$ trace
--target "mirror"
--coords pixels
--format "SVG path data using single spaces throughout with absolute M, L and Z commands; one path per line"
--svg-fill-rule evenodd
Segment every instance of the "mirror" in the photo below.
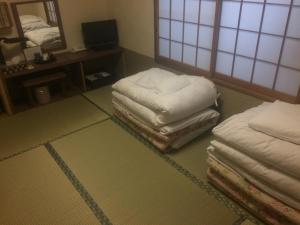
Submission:
M 24 37 L 28 39 L 24 47 L 27 48 L 40 46 L 43 51 L 47 52 L 56 50 L 60 50 L 66 48 L 66 44 L 60 14 L 57 0 L 38 0 L 36 1 L 26 1 L 11 3 L 12 8 L 18 32 L 20 37 Z

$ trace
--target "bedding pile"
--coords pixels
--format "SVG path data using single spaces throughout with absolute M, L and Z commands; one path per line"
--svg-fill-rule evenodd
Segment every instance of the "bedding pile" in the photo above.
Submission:
M 222 123 L 213 130 L 216 140 L 212 141 L 208 151 L 209 157 L 208 162 L 209 166 L 208 175 L 209 182 L 221 189 L 248 208 L 258 216 L 270 224 L 300 224 L 300 149 L 299 140 L 300 134 L 299 125 L 300 119 L 299 115 L 300 105 L 295 105 L 277 101 L 273 103 L 265 103 L 255 108 L 250 109 L 240 114 L 233 116 Z
M 21 15 L 20 18 L 21 25 L 24 33 L 24 36 L 30 41 L 27 41 L 27 47 L 31 47 L 40 46 L 43 48 L 57 47 L 57 46 L 61 45 L 61 37 L 60 32 L 58 26 L 50 26 L 50 25 L 46 23 L 44 19 L 40 17 L 32 15 Z
M 151 142 L 159 149 L 166 152 L 172 149 L 178 149 L 193 139 L 216 125 L 220 114 L 216 111 L 210 108 L 215 102 L 217 98 L 217 91 L 215 85 L 210 81 L 204 78 L 200 77 L 184 75 L 178 75 L 158 68 L 154 68 L 123 79 L 113 85 L 113 105 L 116 116 Z
M 57 26 L 55 27 L 46 27 L 30 31 L 26 32 L 24 36 L 30 40 L 32 42 L 37 45 L 42 46 L 46 44 L 60 40 L 60 32 L 58 27 Z

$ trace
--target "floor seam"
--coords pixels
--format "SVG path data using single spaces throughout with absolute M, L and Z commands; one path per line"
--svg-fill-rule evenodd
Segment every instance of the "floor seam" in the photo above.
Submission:
M 111 118 L 113 116 L 101 107 L 98 105 L 88 97 L 83 94 L 80 95 L 87 101 L 94 106 L 99 110 L 104 113 Z
M 48 152 L 52 157 L 63 172 L 76 190 L 80 195 L 81 197 L 85 202 L 98 220 L 102 225 L 112 225 L 111 221 L 109 219 L 105 214 L 104 212 L 90 194 L 82 184 L 76 176 L 68 166 L 55 149 L 50 143 L 47 143 L 44 145 Z
M 37 148 L 41 146 L 43 146 L 43 144 L 38 144 L 34 146 L 18 152 L 8 156 L 4 157 L 0 159 L 0 163 L 2 162 L 13 158 L 28 152 L 32 151 Z
M 0 163 L 2 162 L 18 156 L 33 150 L 39 147 L 43 146 L 47 143 L 56 141 L 73 134 L 89 128 L 96 125 L 100 124 L 109 120 L 110 120 L 110 118 L 106 118 L 106 119 L 101 120 L 90 124 L 77 129 L 68 133 L 64 134 L 61 135 L 52 139 L 50 139 L 42 143 L 37 144 L 26 149 L 13 154 L 2 158 L 0 159 Z
M 161 152 L 147 140 L 144 138 L 131 128 L 127 126 L 124 122 L 114 116 L 110 118 L 112 121 L 120 126 L 150 149 L 153 152 L 165 161 L 174 168 L 180 173 L 186 177 L 193 183 L 206 192 L 211 195 L 220 202 L 228 208 L 232 210 L 236 215 L 241 216 L 241 218 L 245 218 L 253 222 L 258 225 L 263 225 L 263 223 L 248 212 L 243 208 L 229 198 L 213 187 L 206 182 L 194 175 L 187 169 L 186 169 L 174 160 L 169 157 Z

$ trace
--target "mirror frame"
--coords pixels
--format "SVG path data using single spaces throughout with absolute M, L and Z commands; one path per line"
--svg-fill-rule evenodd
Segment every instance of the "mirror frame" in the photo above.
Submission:
M 24 1 L 14 2 L 10 3 L 11 5 L 13 15 L 15 22 L 15 23 L 19 37 L 24 38 L 24 33 L 22 28 L 21 23 L 18 12 L 17 6 L 20 5 L 28 4 L 33 3 L 37 3 L 41 2 L 43 3 L 51 1 L 53 1 L 55 7 L 57 19 L 57 24 L 59 28 L 60 34 L 61 36 L 62 46 L 48 49 L 43 49 L 43 51 L 48 52 L 63 50 L 67 48 L 66 41 L 63 26 L 60 12 L 58 2 L 57 0 L 27 0 L 29 1 Z M 26 48 L 25 45 L 24 48 Z

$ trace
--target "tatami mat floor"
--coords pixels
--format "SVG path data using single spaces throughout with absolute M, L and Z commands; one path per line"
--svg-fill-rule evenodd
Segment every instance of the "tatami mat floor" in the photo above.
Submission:
M 44 147 L 39 147 L 16 157 L 0 162 L 0 200 L 0 225 L 42 224 L 44 225 L 81 224 L 99 224 L 97 219 L 81 197 L 48 153 Z
M 6 208 L 0 211 L 0 224 L 91 224 L 158 225 L 188 224 L 211 225 L 245 225 L 253 221 L 256 225 L 261 223 L 245 211 L 206 183 L 206 149 L 212 137 L 208 134 L 200 137 L 180 151 L 167 155 L 162 154 L 150 146 L 142 139 L 123 124 L 111 117 L 112 113 L 111 100 L 111 87 L 105 87 L 82 95 L 71 98 L 0 120 L 0 133 L 4 138 L 0 143 L 0 181 L 2 185 L 0 189 L 0 208 Z
M 13 116 L 4 118 L 0 120 L 0 135 L 1 139 L 0 144 L 0 161 L 15 154 L 47 142 L 63 135 L 109 118 L 106 114 L 100 111 L 93 105 L 80 96 L 72 97 L 59 102 L 32 109 L 32 110 L 20 113 Z

